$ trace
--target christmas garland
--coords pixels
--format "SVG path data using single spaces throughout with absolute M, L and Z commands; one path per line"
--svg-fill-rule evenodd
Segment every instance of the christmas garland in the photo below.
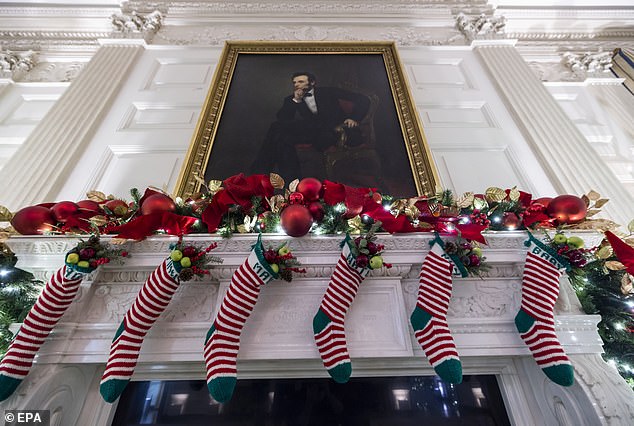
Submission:
M 246 176 L 240 174 L 221 181 L 202 182 L 202 191 L 185 200 L 174 199 L 161 191 L 148 188 L 143 195 L 136 189 L 132 190 L 132 201 L 125 201 L 93 190 L 86 200 L 76 202 L 64 201 L 25 207 L 9 217 L 14 228 L 7 231 L 28 234 L 102 233 L 130 240 L 141 240 L 149 235 L 163 233 L 180 236 L 191 233 L 216 233 L 227 236 L 237 233 L 262 232 L 284 232 L 294 238 L 308 234 L 360 234 L 350 246 L 357 266 L 382 267 L 381 249 L 373 240 L 374 232 L 434 232 L 444 238 L 452 237 L 452 241 L 438 240 L 443 253 L 458 272 L 463 269 L 474 275 L 486 267 L 479 244 L 486 244 L 484 231 L 553 229 L 558 231 L 552 238 L 545 236 L 546 246 L 538 246 L 569 266 L 568 274 L 586 313 L 600 314 L 599 332 L 604 341 L 606 357 L 633 386 L 634 333 L 632 286 L 634 267 L 623 260 L 628 256 L 613 252 L 614 240 L 595 248 L 585 248 L 579 237 L 565 237 L 560 231 L 566 229 L 615 229 L 619 226 L 612 221 L 592 218 L 607 201 L 594 191 L 580 197 L 573 195 L 533 199 L 532 195 L 515 189 L 489 188 L 482 193 L 467 193 L 456 198 L 448 189 L 426 197 L 396 198 L 380 193 L 374 188 L 354 188 L 340 183 L 309 178 L 293 181 L 287 187 L 282 178 L 275 174 Z M 2 320 L 3 325 L 20 320 L 34 296 L 32 291 L 29 298 L 17 299 L 2 312 L 17 312 Z M 266 250 L 263 255 L 279 268 L 284 265 L 285 249 L 279 247 Z M 182 279 L 203 271 L 195 264 Z M 15 288 L 18 282 L 15 277 L 2 286 Z M 30 277 L 24 276 L 26 285 L 36 286 Z M 625 242 L 634 247 L 634 240 L 626 238 Z M 298 267 L 291 263 L 289 273 Z M 526 318 L 518 321 L 518 330 Z M 170 256 L 180 257 L 174 250 Z

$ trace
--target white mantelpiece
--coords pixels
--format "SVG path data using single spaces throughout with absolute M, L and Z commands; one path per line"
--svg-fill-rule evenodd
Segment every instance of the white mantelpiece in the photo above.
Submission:
M 513 424 L 526 424 L 526 418 L 535 424 L 626 424 L 634 415 L 629 403 L 631 391 L 618 374 L 600 359 L 601 342 L 595 328 L 599 318 L 583 314 L 568 281 L 563 278 L 556 319 L 558 335 L 575 368 L 576 383 L 569 389 L 551 383 L 540 371 L 516 332 L 513 321 L 520 304 L 521 276 L 525 254 L 524 232 L 488 233 L 489 246 L 483 251 L 492 267 L 483 278 L 456 279 L 448 318 L 466 374 L 496 374 Z M 116 407 L 104 403 L 98 393 L 98 384 L 115 330 L 149 274 L 164 258 L 174 237 L 155 237 L 129 246 L 130 256 L 124 265 L 108 265 L 83 281 L 77 298 L 41 350 L 32 372 L 12 397 L 0 407 L 51 409 L 63 424 L 108 425 Z M 276 281 L 264 287 L 254 312 L 244 330 L 238 364 L 240 378 L 289 377 L 327 377 L 313 341 L 311 323 L 339 254 L 340 235 L 291 239 L 291 247 L 308 272 L 291 283 Z M 414 337 L 408 319 L 416 301 L 419 268 L 431 237 L 427 234 L 414 235 L 381 235 L 380 242 L 386 245 L 385 260 L 394 264 L 393 269 L 375 271 L 365 280 L 346 321 L 348 341 L 353 361 L 353 376 L 434 375 Z M 181 284 L 172 302 L 145 340 L 134 380 L 204 379 L 202 343 L 233 272 L 244 260 L 256 238 L 251 234 L 225 239 L 203 235 L 186 237 L 187 241 L 207 246 L 212 240 L 220 243 L 213 253 L 225 259 L 222 265 L 213 267 L 210 277 Z M 18 266 L 34 272 L 40 278 L 46 278 L 63 263 L 64 255 L 78 240 L 64 237 L 17 237 L 8 242 L 20 259 Z M 275 244 L 289 237 L 265 234 L 264 243 Z

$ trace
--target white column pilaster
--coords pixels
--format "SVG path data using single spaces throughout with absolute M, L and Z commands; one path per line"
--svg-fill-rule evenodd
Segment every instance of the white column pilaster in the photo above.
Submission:
M 481 59 L 518 124 L 556 189 L 561 193 L 580 195 L 593 189 L 611 201 L 601 209 L 613 220 L 624 225 L 634 218 L 634 198 L 626 189 L 595 151 L 558 104 L 513 46 L 506 42 L 497 42 L 473 43 L 474 50 Z
M 124 43 L 102 45 L 82 72 L 72 83 L 16 152 L 9 163 L 0 171 L 0 203 L 12 210 L 46 201 L 53 201 L 65 180 L 87 146 L 113 101 L 131 67 L 143 49 L 142 43 Z
M 623 79 L 598 79 L 587 81 L 589 91 L 597 100 L 609 113 L 615 120 L 615 121 L 626 134 L 634 139 L 634 96 L 632 96 L 622 83 Z

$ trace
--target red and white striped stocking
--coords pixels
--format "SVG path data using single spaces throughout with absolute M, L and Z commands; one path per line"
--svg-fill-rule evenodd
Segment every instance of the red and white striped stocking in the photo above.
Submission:
M 452 291 L 452 276 L 456 267 L 456 275 L 466 276 L 466 271 L 459 260 L 454 261 L 444 252 L 444 242 L 437 236 L 431 243 L 432 247 L 424 259 L 419 277 L 419 287 L 417 303 L 410 319 L 417 339 L 430 363 L 438 375 L 442 379 L 451 383 L 462 383 L 462 367 L 454 340 L 450 332 L 446 319 Z
M 77 294 L 80 284 L 87 273 L 77 272 L 68 266 L 64 266 L 55 272 L 47 282 L 36 302 L 28 314 L 5 355 L 0 363 L 0 401 L 4 400 L 12 394 L 29 372 L 35 356 L 51 331 L 65 312 Z
M 232 396 L 237 379 L 237 357 L 239 350 L 240 338 L 244 325 L 251 314 L 258 299 L 261 287 L 278 276 L 266 261 L 263 254 L 263 247 L 259 237 L 257 242 L 254 246 L 249 256 L 245 261 L 234 273 L 215 320 L 207 333 L 204 345 L 204 353 L 207 375 L 207 385 L 210 393 L 215 400 L 222 403 L 228 401 Z
M 160 315 L 166 308 L 179 285 L 178 272 L 172 260 L 168 258 L 161 263 L 149 276 L 131 307 L 127 312 L 113 339 L 109 356 L 100 386 L 100 392 L 105 401 L 112 403 L 119 397 L 127 385 L 135 369 L 144 338 L 147 333 Z
M 313 320 L 313 328 L 315 341 L 323 363 L 331 377 L 338 383 L 345 383 L 349 380 L 352 370 L 350 357 L 347 348 L 344 324 L 346 315 L 356 296 L 360 284 L 368 274 L 369 268 L 357 268 L 355 259 L 350 249 L 351 240 L 347 236 L 343 243 L 342 251 L 323 298 L 318 311 Z
M 526 258 L 523 276 L 521 308 L 515 318 L 515 324 L 523 340 L 530 350 L 537 363 L 545 374 L 554 382 L 563 386 L 571 386 L 574 382 L 574 370 L 556 335 L 553 310 L 559 294 L 559 279 L 564 269 L 568 266 L 568 262 L 530 234 L 526 243 L 529 247 Z

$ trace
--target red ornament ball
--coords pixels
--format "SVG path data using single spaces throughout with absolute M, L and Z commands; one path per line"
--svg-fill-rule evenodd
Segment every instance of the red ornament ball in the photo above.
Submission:
M 322 182 L 315 178 L 303 178 L 298 184 L 296 190 L 303 195 L 306 201 L 314 201 L 319 199 L 321 195 L 322 186 Z
M 94 201 L 90 200 L 81 200 L 76 203 L 81 211 L 85 212 L 89 212 L 100 213 L 100 204 Z
M 308 208 L 314 220 L 314 221 L 318 223 L 322 221 L 325 215 L 325 209 L 321 202 L 317 201 L 312 201 L 308 206 Z
M 172 199 L 168 196 L 163 194 L 158 193 L 148 196 L 143 202 L 141 206 L 141 214 L 146 215 L 158 212 L 172 212 L 176 210 L 176 205 Z
M 17 232 L 23 235 L 33 235 L 40 234 L 52 230 L 56 222 L 55 218 L 50 209 L 40 206 L 31 206 L 22 209 L 15 213 L 15 214 L 11 221 L 11 224 Z
M 313 223 L 313 218 L 308 208 L 299 204 L 294 204 L 287 207 L 281 212 L 280 219 L 280 223 L 283 229 L 289 236 L 296 237 L 300 237 L 306 235 L 310 229 Z
M 129 208 L 127 203 L 125 201 L 119 199 L 109 200 L 103 205 L 115 215 L 119 217 L 124 216 L 128 213 Z
M 289 195 L 289 203 L 292 204 L 303 204 L 304 202 L 304 196 L 302 193 L 298 192 L 294 192 Z
M 560 224 L 572 224 L 577 223 L 585 219 L 587 211 L 587 207 L 584 201 L 580 197 L 572 195 L 561 195 L 551 200 L 545 212 L 552 218 L 555 218 Z
M 514 213 L 512 212 L 505 212 L 502 217 L 502 225 L 506 228 L 510 230 L 512 230 L 516 229 L 520 226 L 521 222 L 520 218 Z
M 62 201 L 53 205 L 50 209 L 54 216 L 57 222 L 65 223 L 67 219 L 79 210 L 79 206 L 75 203 L 70 201 Z

